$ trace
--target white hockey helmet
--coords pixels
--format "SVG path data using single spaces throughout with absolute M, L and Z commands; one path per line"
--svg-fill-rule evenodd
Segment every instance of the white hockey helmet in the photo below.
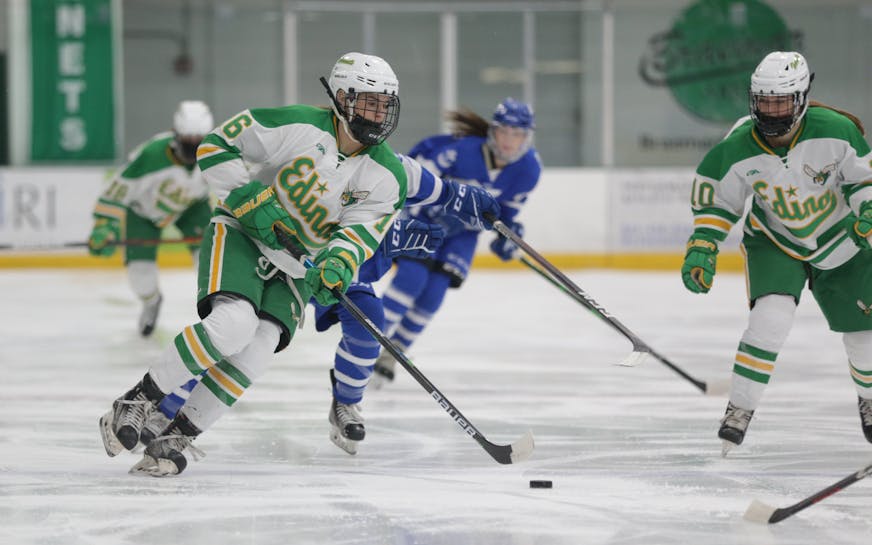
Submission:
M 751 75 L 751 81 L 749 93 L 750 114 L 758 130 L 765 136 L 781 136 L 791 131 L 800 121 L 806 113 L 808 105 L 807 98 L 814 75 L 809 70 L 806 60 L 800 53 L 775 51 L 767 54 Z M 791 97 L 790 106 L 774 114 L 770 111 L 762 112 L 760 106 L 760 99 L 779 97 Z
M 173 143 L 173 148 L 178 158 L 187 164 L 192 165 L 196 160 L 196 150 L 202 140 L 214 127 L 213 117 L 208 105 L 198 100 L 185 100 L 179 104 L 173 116 L 173 130 L 175 137 Z
M 334 112 L 355 139 L 366 145 L 375 145 L 384 141 L 397 127 L 400 107 L 398 79 L 389 64 L 380 57 L 355 52 L 351 52 L 340 57 L 333 67 L 328 82 L 321 78 L 330 96 Z M 365 103 L 358 103 L 358 94 L 371 93 L 379 95 L 379 112 L 369 112 Z M 343 94 L 341 100 L 339 94 L 341 90 Z

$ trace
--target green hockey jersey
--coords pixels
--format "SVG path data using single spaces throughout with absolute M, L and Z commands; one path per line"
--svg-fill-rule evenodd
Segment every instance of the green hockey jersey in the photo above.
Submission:
M 859 251 L 846 232 L 845 221 L 865 200 L 872 200 L 872 154 L 859 129 L 851 120 L 839 113 L 825 107 L 810 107 L 797 133 L 786 148 L 771 148 L 756 130 L 750 117 L 739 120 L 725 138 L 707 154 L 697 169 L 691 199 L 695 231 L 723 241 L 731 228 L 744 214 L 750 196 L 750 206 L 744 228 L 746 232 L 765 235 L 786 254 L 822 269 L 834 268 L 846 262 Z

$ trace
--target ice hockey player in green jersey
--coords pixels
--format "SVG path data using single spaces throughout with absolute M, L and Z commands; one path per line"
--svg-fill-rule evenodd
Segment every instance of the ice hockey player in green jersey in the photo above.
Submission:
M 157 134 L 134 150 L 126 163 L 99 198 L 93 213 L 95 221 L 89 240 L 89 250 L 92 255 L 106 257 L 113 255 L 118 247 L 113 243 L 128 240 L 158 240 L 164 227 L 174 224 L 186 238 L 200 238 L 211 217 L 208 187 L 196 162 L 196 150 L 203 138 L 215 127 L 209 106 L 200 101 L 182 101 L 173 115 L 173 131 Z M 143 304 L 138 326 L 141 335 L 149 336 L 154 330 L 162 301 L 158 280 L 157 244 L 144 246 L 126 246 L 124 259 L 131 288 Z M 198 262 L 199 242 L 189 245 L 195 268 Z
M 397 126 L 400 106 L 398 80 L 388 63 L 376 56 L 350 52 L 337 60 L 325 85 L 331 108 L 296 105 L 276 108 L 243 110 L 215 129 L 197 149 L 198 165 L 219 202 L 204 236 L 198 281 L 198 312 L 202 320 L 185 328 L 136 385 L 116 400 L 99 422 L 104 446 L 110 456 L 145 444 L 144 456 L 130 471 L 162 477 L 179 473 L 187 466 L 186 450 L 197 453 L 192 441 L 225 414 L 268 366 L 274 354 L 289 345 L 311 296 L 324 306 L 337 302 L 334 289 L 345 293 L 362 263 L 374 254 L 406 199 L 406 171 L 385 141 Z M 194 377 L 202 377 L 175 418 L 170 422 L 157 407 L 163 397 Z M 330 423 L 343 432 L 356 429 L 357 410 L 333 398 L 328 413 Z M 286 251 L 275 233 L 279 230 L 313 258 L 314 267 L 308 268 Z
M 813 77 L 803 56 L 795 52 L 773 52 L 767 55 L 752 73 L 749 95 L 751 116 L 740 119 L 724 139 L 708 152 L 697 169 L 691 197 L 694 225 L 681 271 L 685 286 L 694 293 L 707 293 L 712 286 L 719 244 L 745 211 L 747 197 L 753 197 L 744 225 L 741 249 L 745 257 L 750 316 L 735 356 L 730 397 L 718 434 L 723 441 L 723 454 L 743 442 L 747 428 L 774 371 L 776 358 L 791 328 L 794 313 L 804 287 L 807 283 L 831 330 L 842 333 L 851 378 L 856 386 L 862 431 L 868 441 L 872 442 L 872 264 L 869 240 L 872 230 L 872 157 L 860 122 L 853 115 L 807 99 Z

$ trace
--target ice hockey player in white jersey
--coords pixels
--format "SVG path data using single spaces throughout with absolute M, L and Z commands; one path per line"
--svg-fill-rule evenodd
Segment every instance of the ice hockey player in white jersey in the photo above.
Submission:
M 322 305 L 315 302 L 315 329 L 323 332 L 339 322 L 343 333 L 334 355 L 331 377 L 333 397 L 340 403 L 347 418 L 340 423 L 331 412 L 330 440 L 349 454 L 356 454 L 359 444 L 365 437 L 364 420 L 358 408 L 373 372 L 373 367 L 382 346 L 343 304 Z M 345 294 L 369 319 L 380 330 L 384 329 L 385 315 L 382 299 L 376 294 L 372 284 L 389 271 L 394 259 L 401 256 L 422 258 L 435 254 L 444 239 L 444 228 L 439 224 L 408 218 L 397 218 L 374 255 L 363 264 Z M 488 214 L 499 217 L 500 207 L 496 200 L 484 189 L 435 176 L 414 159 L 397 154 L 406 172 L 408 192 L 406 206 L 420 205 L 441 207 L 442 212 L 471 227 L 489 229 L 493 227 L 485 218 Z M 184 387 L 169 394 L 160 403 L 158 409 L 168 418 L 173 418 L 184 404 L 189 392 L 196 386 L 199 377 L 190 380 Z M 152 432 L 145 428 L 143 434 Z
M 186 238 L 198 239 L 202 236 L 211 216 L 208 187 L 196 163 L 196 150 L 204 136 L 214 128 L 212 113 L 203 101 L 187 100 L 179 104 L 173 116 L 173 131 L 158 133 L 131 152 L 129 159 L 99 198 L 93 213 L 95 221 L 89 240 L 89 251 L 93 256 L 108 257 L 114 254 L 117 247 L 114 243 L 129 240 L 160 240 L 162 228 L 174 224 Z M 149 336 L 154 330 L 162 301 L 159 285 L 156 260 L 157 244 L 126 246 L 124 259 L 131 289 L 143 303 L 138 328 L 141 335 Z M 198 264 L 199 242 L 192 242 L 189 246 L 192 254 L 194 266 Z
M 807 99 L 813 77 L 803 56 L 795 52 L 772 52 L 765 57 L 752 74 L 749 94 L 751 115 L 737 123 L 729 134 L 706 155 L 697 169 L 691 196 L 694 225 L 681 271 L 685 286 L 694 293 L 708 293 L 715 273 L 718 246 L 745 211 L 746 197 L 753 196 L 744 227 L 742 250 L 745 256 L 750 315 L 735 356 L 730 397 L 718 434 L 723 443 L 723 454 L 743 442 L 749 424 L 774 371 L 776 358 L 792 326 L 795 309 L 807 283 L 831 330 L 842 333 L 851 377 L 856 387 L 862 430 L 867 440 L 872 443 L 872 273 L 872 253 L 869 242 L 872 232 L 872 155 L 863 135 L 863 125 L 852 115 Z
M 158 476 L 181 473 L 188 463 L 184 454 L 196 436 L 214 424 L 265 370 L 275 353 L 288 346 L 311 295 L 324 306 L 337 302 L 331 290 L 346 291 L 359 266 L 375 252 L 406 197 L 406 177 L 401 163 L 385 141 L 396 128 L 400 109 L 398 80 L 388 63 L 379 57 L 354 52 L 342 56 L 333 67 L 328 81 L 322 79 L 332 104 L 331 109 L 297 105 L 277 108 L 244 110 L 214 130 L 197 149 L 198 162 L 206 180 L 220 201 L 204 237 L 198 283 L 198 311 L 202 320 L 184 329 L 136 385 L 120 397 L 99 421 L 105 449 L 110 457 L 144 443 L 145 455 L 130 471 Z M 204 375 L 172 422 L 155 408 L 167 394 L 200 374 Z M 277 231 L 314 257 L 315 266 L 308 269 L 285 249 Z M 333 399 L 329 415 L 341 424 L 347 413 L 343 404 Z M 161 432 L 142 434 L 146 421 L 149 429 Z

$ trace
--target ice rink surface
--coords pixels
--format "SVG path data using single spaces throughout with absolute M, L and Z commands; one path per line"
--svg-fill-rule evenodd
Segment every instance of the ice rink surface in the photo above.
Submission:
M 367 393 L 363 406 L 368 435 L 353 458 L 328 441 L 329 370 L 339 330 L 316 334 L 310 322 L 226 417 L 196 440 L 207 456 L 173 479 L 128 476 L 139 455 L 105 456 L 96 423 L 114 399 L 140 379 L 151 361 L 185 325 L 194 322 L 195 277 L 187 270 L 164 271 L 160 277 L 166 302 L 155 337 L 144 341 L 134 331 L 139 308 L 121 271 L 0 271 L 2 302 L 0 428 L 0 544 L 118 545 L 127 544 L 557 545 L 703 544 L 769 545 L 872 544 L 872 479 L 864 480 L 778 524 L 764 527 L 741 518 L 754 497 L 776 506 L 788 506 L 872 462 L 872 446 L 861 436 L 855 393 L 839 335 L 829 332 L 810 294 L 806 294 L 772 380 L 742 447 L 722 459 L 716 432 L 727 398 L 708 397 L 655 359 L 634 368 L 614 366 L 632 350 L 626 339 L 531 271 L 473 271 L 465 287 L 450 293 L 439 316 L 409 354 L 422 372 L 494 443 L 510 443 L 532 429 L 537 447 L 529 461 L 508 467 L 495 464 L 402 369 L 391 386 Z M 712 293 L 704 297 L 686 293 L 677 273 L 573 271 L 570 277 L 637 335 L 698 379 L 727 380 L 746 316 L 743 276 L 718 274 Z M 554 489 L 529 489 L 530 479 L 552 479 Z

